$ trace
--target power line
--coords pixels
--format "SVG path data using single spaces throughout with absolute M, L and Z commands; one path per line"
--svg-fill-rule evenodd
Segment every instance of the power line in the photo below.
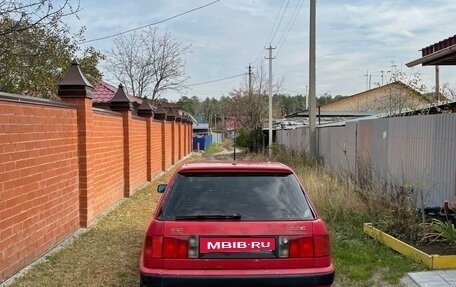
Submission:
M 305 96 L 301 90 L 299 93 L 299 91 L 287 89 L 288 88 L 282 88 L 282 90 L 290 92 L 297 94 L 304 95 Z
M 246 73 L 241 73 L 243 74 L 239 74 L 222 78 L 208 81 L 202 82 L 186 85 L 187 87 L 201 85 L 212 83 L 234 78 L 246 75 Z
M 269 39 L 270 39 L 274 31 L 274 30 L 277 20 L 278 19 L 284 3 L 284 1 L 282 1 L 281 5 L 278 11 L 276 16 L 271 30 L 268 37 L 266 38 Z M 266 41 L 265 46 L 268 44 Z
M 138 27 L 121 32 L 120 32 L 110 35 L 98 38 L 88 40 L 77 43 L 79 44 L 84 44 L 97 41 L 106 39 L 114 37 L 121 35 L 138 30 L 148 27 L 156 25 L 173 19 L 184 15 L 192 12 L 209 6 L 221 1 L 222 0 L 216 0 L 214 1 L 209 3 L 192 9 L 173 16 L 164 19 L 153 23 Z
M 297 17 L 299 14 L 303 5 L 304 1 L 305 0 L 301 0 L 300 3 L 297 4 L 290 20 L 287 27 L 287 31 L 283 34 L 279 41 L 278 48 L 275 56 L 277 57 L 278 53 L 279 55 L 280 50 L 287 38 L 289 33 L 293 27 Z
M 278 19 L 281 14 L 282 8 L 283 7 L 285 2 L 283 1 L 281 1 L 281 5 L 277 12 L 273 25 L 264 45 L 266 47 L 268 44 L 268 42 L 271 43 L 272 39 L 271 41 L 268 41 L 270 39 L 274 32 L 277 22 Z M 249 64 L 254 65 L 261 60 L 260 65 L 261 65 L 264 60 L 265 60 L 263 56 L 263 49 L 261 55 L 259 55 Z M 289 3 L 289 0 L 287 0 L 287 7 Z M 284 13 L 282 15 L 281 21 L 282 21 Z M 284 11 L 285 13 L 286 8 L 285 7 Z M 276 31 L 275 33 L 277 33 L 277 29 Z M 276 28 L 278 29 L 279 27 Z
M 278 29 L 279 29 L 286 11 L 289 4 L 289 0 L 287 0 L 287 2 L 281 17 L 278 25 L 277 26 L 273 36 L 271 40 L 270 41 L 271 44 L 273 42 L 276 35 L 278 31 Z

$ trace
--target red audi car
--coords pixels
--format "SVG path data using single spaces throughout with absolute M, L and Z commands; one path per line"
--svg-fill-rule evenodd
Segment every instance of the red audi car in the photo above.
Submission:
M 195 286 L 228 287 L 282 286 L 286 287 L 309 286 L 329 286 L 333 283 L 335 271 L 331 261 L 329 237 L 327 228 L 316 212 L 308 196 L 292 170 L 282 163 L 261 162 L 223 163 L 217 162 L 188 163 L 175 172 L 168 185 L 159 185 L 157 189 L 163 195 L 149 223 L 140 260 L 140 286 L 156 287 L 161 286 Z

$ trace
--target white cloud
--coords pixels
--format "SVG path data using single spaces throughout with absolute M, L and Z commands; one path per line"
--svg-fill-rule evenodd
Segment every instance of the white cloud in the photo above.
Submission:
M 327 92 L 334 94 L 348 94 L 362 91 L 367 84 L 364 75 L 368 69 L 375 80 L 380 82 L 379 71 L 391 69 L 391 59 L 399 65 L 420 57 L 419 49 L 451 36 L 455 33 L 451 25 L 456 11 L 454 0 L 381 0 L 364 0 L 338 1 L 322 0 L 317 2 L 317 96 Z M 187 70 L 192 82 L 200 82 L 245 72 L 248 64 L 258 65 L 265 54 L 264 47 L 279 9 L 286 0 L 223 0 L 213 5 L 159 25 L 159 29 L 168 29 L 180 42 L 192 44 L 193 53 L 187 57 Z M 154 22 L 209 2 L 204 0 L 192 1 L 177 0 L 135 1 L 124 1 L 108 0 L 103 2 L 86 0 L 80 0 L 83 10 L 80 14 L 81 21 L 71 20 L 71 26 L 87 25 L 87 39 L 94 38 Z M 284 87 L 290 90 L 304 91 L 308 78 L 308 0 L 304 4 L 296 21 L 273 64 L 275 77 L 285 76 Z M 237 87 L 242 79 L 234 79 L 193 88 L 189 95 L 200 93 L 201 97 L 226 95 L 233 87 Z M 285 32 L 294 8 L 300 0 L 290 0 L 289 6 L 276 37 L 276 42 Z M 422 72 L 423 80 L 430 89 L 433 85 L 433 67 L 418 67 L 413 70 Z M 441 70 L 441 82 L 455 81 L 456 68 L 449 67 Z M 98 48 L 107 51 L 112 45 L 112 39 L 91 43 Z M 403 66 L 404 71 L 412 71 Z

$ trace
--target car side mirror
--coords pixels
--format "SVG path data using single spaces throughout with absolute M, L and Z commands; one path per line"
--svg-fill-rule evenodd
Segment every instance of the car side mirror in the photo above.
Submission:
M 167 186 L 167 184 L 159 184 L 157 187 L 157 192 L 159 193 L 163 193 L 165 190 Z

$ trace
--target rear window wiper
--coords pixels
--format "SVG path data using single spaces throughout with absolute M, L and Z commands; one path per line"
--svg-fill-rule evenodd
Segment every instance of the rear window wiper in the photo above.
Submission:
M 181 215 L 175 216 L 175 220 L 233 220 L 231 219 L 237 220 L 241 219 L 241 214 L 236 213 L 237 214 L 210 214 L 190 215 Z

